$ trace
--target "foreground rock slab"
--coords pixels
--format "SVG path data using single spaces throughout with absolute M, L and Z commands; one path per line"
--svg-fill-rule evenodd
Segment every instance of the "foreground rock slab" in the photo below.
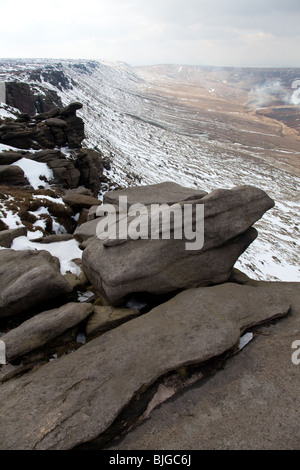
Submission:
M 292 363 L 292 357 L 297 351 L 291 347 L 294 341 L 300 340 L 300 283 L 276 283 L 276 289 L 287 295 L 292 303 L 291 314 L 275 324 L 260 328 L 255 332 L 253 340 L 238 354 L 229 359 L 224 368 L 206 380 L 194 385 L 154 410 L 149 419 L 127 434 L 122 440 L 112 443 L 109 449 L 117 450 L 147 450 L 151 449 L 204 450 L 298 450 L 300 433 L 299 378 L 300 366 Z M 254 284 L 268 286 L 268 284 L 255 282 Z
M 0 417 L 1 449 L 71 449 L 83 443 L 91 442 L 105 432 L 135 395 L 149 386 L 164 374 L 189 364 L 200 363 L 231 349 L 237 344 L 243 331 L 253 325 L 289 313 L 290 304 L 285 295 L 277 291 L 276 285 L 266 288 L 236 285 L 229 283 L 218 286 L 187 290 L 144 315 L 132 320 L 84 345 L 80 349 L 20 378 L 4 383 L 0 388 L 0 400 L 3 408 Z
M 42 304 L 54 299 L 66 296 L 72 291 L 71 287 L 60 273 L 60 264 L 58 259 L 53 257 L 49 252 L 42 250 L 43 251 L 31 250 L 17 251 L 10 249 L 0 250 L 0 317 L 7 317 L 24 312 L 31 308 Z
M 268 210 L 274 206 L 274 202 L 263 190 L 250 186 L 243 186 L 228 190 L 216 190 L 197 199 L 190 193 L 190 199 L 194 205 L 204 205 L 204 246 L 200 249 L 186 249 L 187 239 L 161 239 L 148 238 L 144 239 L 110 239 L 104 240 L 94 237 L 83 252 L 83 269 L 86 276 L 98 292 L 107 298 L 112 305 L 121 305 L 126 296 L 132 293 L 143 292 L 154 294 L 163 294 L 200 286 L 205 286 L 227 282 L 230 276 L 233 266 L 238 258 L 257 237 L 257 232 L 252 226 Z M 80 227 L 80 240 L 85 240 L 96 231 L 97 218 Z M 139 193 L 146 192 L 144 200 L 149 202 L 152 193 L 152 201 L 157 201 L 156 190 L 152 187 L 139 188 Z M 130 199 L 131 187 L 127 192 L 129 201 L 136 201 L 137 189 L 131 190 L 135 193 Z M 182 207 L 187 201 L 178 200 L 178 204 Z M 114 202 L 113 191 L 107 199 Z M 123 191 L 115 191 L 118 195 Z M 181 188 L 184 193 L 187 188 Z

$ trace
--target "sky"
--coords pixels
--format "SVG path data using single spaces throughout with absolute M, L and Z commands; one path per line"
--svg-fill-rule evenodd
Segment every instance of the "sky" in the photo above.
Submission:
M 163 63 L 244 67 L 300 67 L 300 0 L 114 0 L 48 0 L 44 2 L 37 0 L 0 0 L 0 58 L 24 58 L 85 59 L 119 61 L 127 62 L 131 65 L 150 65 Z

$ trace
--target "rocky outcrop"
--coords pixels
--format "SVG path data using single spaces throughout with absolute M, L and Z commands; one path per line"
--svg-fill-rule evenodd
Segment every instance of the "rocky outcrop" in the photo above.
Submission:
M 110 426 L 133 397 L 137 396 L 158 378 L 171 371 L 190 364 L 198 364 L 215 357 L 237 346 L 241 335 L 246 329 L 258 323 L 286 315 L 290 309 L 290 302 L 277 288 L 275 284 L 267 288 L 227 284 L 219 286 L 188 290 L 144 315 L 132 320 L 84 345 L 76 351 L 49 363 L 25 376 L 3 384 L 0 389 L 0 397 L 3 409 L 0 418 L 1 439 L 0 449 L 71 449 L 79 445 L 96 441 Z
M 107 183 L 107 179 L 104 175 L 104 170 L 111 170 L 109 158 L 103 156 L 100 152 L 90 149 L 80 149 L 75 164 L 77 169 L 80 173 L 79 185 L 81 185 L 91 190 L 94 196 L 97 196 L 100 190 L 102 183 Z
M 274 201 L 261 190 L 250 186 L 245 186 L 227 190 L 217 190 L 207 195 L 196 196 L 191 190 L 186 200 L 176 200 L 182 208 L 187 200 L 195 205 L 204 205 L 204 244 L 202 248 L 192 251 L 186 249 L 187 238 L 175 239 L 130 239 L 102 240 L 95 236 L 89 243 L 83 253 L 83 268 L 86 276 L 101 295 L 105 296 L 113 305 L 121 304 L 129 293 L 146 292 L 153 294 L 163 294 L 193 287 L 222 283 L 228 281 L 233 266 L 238 258 L 256 237 L 258 232 L 251 226 L 269 209 L 273 207 Z M 137 191 L 130 189 L 116 192 L 117 198 L 111 192 L 105 201 L 116 202 L 120 194 L 127 195 L 129 203 L 138 201 Z M 155 186 L 145 189 L 146 195 L 142 201 L 147 203 L 161 201 L 159 192 Z M 83 229 L 88 225 L 89 233 L 97 229 L 97 218 L 81 226 L 74 235 L 88 238 Z M 160 185 L 159 190 L 164 194 L 164 188 Z M 118 234 L 118 222 L 116 222 L 116 231 Z M 174 197 L 167 199 L 173 203 Z M 132 222 L 128 216 L 128 225 Z M 150 211 L 148 215 L 150 227 Z
M 218 370 L 230 358 L 240 357 L 240 338 L 247 330 L 281 319 L 286 329 L 276 336 L 280 349 L 278 362 L 276 341 L 271 342 L 272 347 L 256 349 L 263 361 L 253 356 L 244 364 L 252 372 L 256 364 L 260 374 L 245 376 L 243 362 L 227 377 L 222 373 L 213 394 L 212 405 L 208 405 L 212 388 L 208 390 L 206 403 L 201 403 L 200 419 L 193 422 L 193 429 L 198 429 L 197 444 L 212 441 L 222 428 L 227 409 L 240 417 L 236 429 L 228 428 L 231 436 L 243 433 L 245 407 L 252 403 L 252 416 L 261 411 L 261 396 L 267 404 L 281 396 L 280 384 L 288 394 L 293 384 L 283 371 L 281 383 L 272 380 L 279 363 L 282 370 L 289 370 L 290 352 L 282 359 L 290 347 L 291 337 L 299 331 L 299 284 L 259 283 L 232 269 L 236 260 L 258 234 L 252 226 L 274 203 L 262 190 L 248 186 L 208 193 L 169 183 L 131 188 L 110 192 L 104 196 L 104 203 L 113 205 L 117 212 L 115 227 L 118 231 L 123 214 L 118 210 L 119 197 L 126 196 L 128 206 L 145 204 L 147 213 L 146 222 L 149 229 L 152 204 L 178 205 L 181 210 L 187 203 L 195 209 L 191 227 L 195 231 L 197 224 L 195 213 L 197 207 L 204 206 L 204 244 L 194 250 L 186 250 L 187 237 L 174 238 L 175 228 L 171 221 L 170 239 L 163 238 L 164 223 L 158 224 L 157 239 L 140 239 L 107 237 L 101 241 L 95 235 L 100 222 L 98 192 L 106 183 L 105 170 L 109 170 L 109 163 L 99 151 L 81 148 L 84 137 L 83 123 L 75 114 L 82 106 L 78 102 L 63 108 L 54 108 L 33 117 L 23 113 L 15 120 L 7 119 L 0 122 L 0 142 L 16 146 L 21 150 L 0 153 L 0 176 L 4 175 L 1 191 L 1 211 L 7 222 L 11 219 L 26 226 L 11 231 L 0 218 L 0 246 L 10 247 L 14 238 L 39 229 L 44 236 L 29 243 L 39 249 L 32 251 L 0 250 L 0 293 L 1 353 L 4 345 L 7 364 L 0 366 L 0 419 L 0 449 L 56 449 L 101 448 L 117 433 L 148 416 L 157 400 L 155 390 L 175 377 L 176 391 L 165 388 L 162 395 L 169 397 L 190 382 L 185 377 L 190 373 L 194 381 Z M 12 164 L 24 157 L 47 164 L 55 176 L 51 190 L 35 190 L 14 185 L 29 186 L 22 170 Z M 71 241 L 77 224 L 74 237 L 82 242 L 84 275 L 76 241 L 71 242 L 72 263 L 58 260 L 45 251 L 64 241 Z M 59 72 L 48 69 L 47 80 L 63 88 L 70 86 Z M 282 397 L 280 415 L 286 417 L 286 408 L 295 410 L 291 399 Z M 285 422 L 280 434 L 288 436 L 292 421 Z M 209 426 L 207 416 L 213 416 L 218 429 Z M 132 208 L 126 228 L 136 219 Z M 181 404 L 175 415 L 177 420 L 185 406 Z M 250 432 L 254 435 L 258 427 L 255 420 Z M 188 422 L 178 425 L 189 432 Z M 227 397 L 217 395 L 224 388 Z M 264 417 L 268 415 L 268 406 L 263 409 Z M 261 434 L 267 436 L 270 427 Z M 260 387 L 257 394 L 255 379 Z M 197 411 L 187 418 L 194 419 Z M 189 441 L 184 447 L 192 448 Z
M 4 152 L 0 153 L 0 165 L 10 165 L 23 158 L 26 154 L 25 150 L 23 153 L 19 152 L 9 151 Z
M 29 159 L 46 164 L 52 170 L 54 178 L 52 184 L 59 185 L 66 189 L 72 189 L 82 186 L 89 190 L 93 196 L 97 197 L 104 184 L 107 185 L 108 181 L 105 171 L 110 169 L 110 160 L 99 151 L 82 148 L 82 142 L 85 138 L 84 124 L 81 118 L 76 115 L 77 111 L 82 108 L 82 103 L 74 102 L 67 106 L 53 108 L 49 111 L 32 116 L 28 114 L 20 114 L 14 119 L 8 118 L 0 119 L 0 143 L 14 147 L 17 151 L 4 151 L 0 153 L 0 184 L 29 185 L 21 171 L 9 166 L 23 158 Z
M 62 103 L 56 92 L 44 89 L 43 88 L 43 93 L 40 94 L 33 91 L 30 86 L 26 83 L 20 82 L 6 82 L 6 103 L 11 106 L 18 109 L 23 113 L 28 114 L 32 116 L 37 113 L 41 113 L 46 112 L 50 110 L 54 107 L 62 107 Z
M 73 80 L 69 78 L 65 75 L 63 71 L 56 68 L 51 65 L 44 67 L 40 69 L 36 69 L 32 71 L 29 78 L 34 81 L 43 82 L 41 81 L 47 82 L 62 91 L 63 90 L 72 89 L 73 85 Z
M 57 146 L 69 146 L 69 148 L 80 148 L 82 141 L 85 137 L 84 130 L 84 124 L 81 118 L 76 116 L 76 111 L 82 107 L 82 104 L 75 102 L 63 108 L 55 108 L 47 113 L 39 114 L 32 117 L 28 115 L 24 115 L 13 121 L 6 120 L 0 127 L 0 142 L 7 145 L 20 149 L 53 149 Z
M 0 250 L 0 289 L 1 293 L 0 302 L 0 318 L 8 317 L 25 312 L 32 308 L 62 299 L 73 290 L 71 288 L 60 272 L 60 265 L 58 259 L 52 257 L 48 251 L 27 250 L 23 251 L 16 251 L 9 249 Z

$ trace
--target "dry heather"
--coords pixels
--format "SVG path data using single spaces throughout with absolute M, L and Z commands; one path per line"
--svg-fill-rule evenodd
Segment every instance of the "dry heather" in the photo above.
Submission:
M 0 185 L 0 217 L 6 217 L 8 211 L 18 215 L 22 223 L 28 230 L 32 231 L 41 230 L 45 236 L 53 233 L 53 221 L 52 217 L 65 228 L 67 232 L 72 232 L 73 228 L 72 216 L 74 215 L 72 209 L 68 206 L 59 202 L 55 202 L 46 198 L 36 198 L 33 196 L 49 196 L 54 199 L 58 198 L 57 192 L 42 189 L 36 190 L 30 190 L 4 185 Z M 41 207 L 46 208 L 49 214 L 39 214 L 38 216 L 32 213 L 37 211 Z M 4 221 L 0 219 L 0 231 L 8 228 Z M 41 219 L 41 225 L 32 225 Z

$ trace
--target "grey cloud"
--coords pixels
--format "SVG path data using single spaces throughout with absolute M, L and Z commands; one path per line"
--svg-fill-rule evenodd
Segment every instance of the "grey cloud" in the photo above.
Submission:
M 185 27 L 201 23 L 205 26 L 216 27 L 223 27 L 227 29 L 240 29 L 244 28 L 257 30 L 258 29 L 277 35 L 288 34 L 296 34 L 299 32 L 300 10 L 300 4 L 299 0 L 256 0 L 249 1 L 233 0 L 154 0 L 151 1 L 139 0 L 134 3 L 139 12 L 150 20 L 178 25 Z
M 74 0 L 72 10 L 66 8 L 71 5 L 71 0 L 67 0 L 68 5 L 64 2 L 50 2 L 47 6 L 49 15 L 33 15 L 28 8 L 28 17 L 20 18 L 16 26 L 17 15 L 13 24 L 6 23 L 0 32 L 1 57 L 26 56 L 40 56 L 43 52 L 54 57 L 75 57 L 77 53 L 82 57 L 128 61 L 133 64 L 137 63 L 180 62 L 200 63 L 204 61 L 217 65 L 222 61 L 228 61 L 256 63 L 269 66 L 274 56 L 277 64 L 289 62 L 293 66 L 300 66 L 298 53 L 300 42 L 300 0 L 167 0 L 136 0 L 86 0 L 83 5 L 79 0 Z

